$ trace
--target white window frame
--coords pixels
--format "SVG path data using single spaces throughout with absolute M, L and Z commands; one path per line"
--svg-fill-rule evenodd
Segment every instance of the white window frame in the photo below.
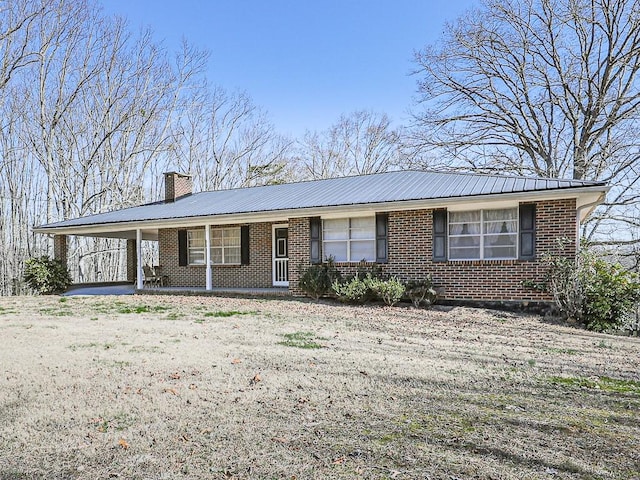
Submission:
M 326 259 L 326 250 L 325 245 L 329 243 L 346 243 L 347 260 L 340 260 L 336 259 L 336 262 L 345 263 L 357 263 L 362 261 L 362 258 L 354 259 L 351 258 L 351 244 L 357 242 L 372 242 L 371 258 L 365 260 L 368 262 L 375 262 L 376 258 L 376 216 L 367 216 L 365 217 L 347 217 L 322 219 L 322 249 L 323 255 Z M 325 230 L 326 232 L 325 222 L 333 220 L 347 220 L 349 225 L 346 238 L 342 239 L 326 240 Z M 371 238 L 352 238 L 352 230 L 356 230 L 352 225 L 352 221 L 355 219 L 362 219 L 364 218 L 372 220 Z
M 206 248 L 205 231 L 204 229 L 193 229 L 187 231 L 187 257 L 188 265 L 205 265 L 206 261 L 205 248 Z M 192 246 L 194 234 L 202 234 L 202 246 Z M 192 252 L 201 252 L 202 258 L 202 262 L 192 262 Z
M 241 226 L 235 226 L 233 227 L 210 227 L 210 237 L 211 241 L 210 250 L 211 265 L 241 265 L 241 244 L 242 240 L 241 235 Z M 187 231 L 187 252 L 188 264 L 193 266 L 204 265 L 206 264 L 206 257 L 205 253 L 206 246 L 205 233 L 205 229 L 192 229 Z M 222 238 L 225 239 L 224 232 L 232 230 L 237 231 L 237 237 L 240 238 L 240 244 L 236 246 L 229 245 L 225 245 L 217 246 L 213 246 L 213 235 L 214 231 L 222 231 Z M 231 249 L 238 249 L 238 262 L 230 262 L 226 261 L 227 253 Z M 192 235 L 196 232 L 202 235 L 202 246 L 192 246 Z M 201 252 L 203 258 L 203 262 L 192 262 L 192 252 Z M 221 250 L 222 262 L 213 262 L 214 255 L 213 254 L 214 250 Z
M 517 260 L 519 257 L 519 233 L 520 227 L 519 212 L 519 207 L 487 208 L 468 210 L 447 211 L 447 252 L 448 260 L 453 262 L 458 261 L 475 261 L 479 260 L 483 261 L 506 260 Z M 493 234 L 485 232 L 485 212 L 496 210 L 514 210 L 516 214 L 515 219 L 516 227 L 515 232 L 510 233 L 516 237 L 515 246 L 515 256 L 511 257 L 497 257 L 485 258 L 485 237 Z M 465 213 L 467 212 L 480 212 L 480 233 L 478 234 L 480 238 L 479 251 L 479 257 L 459 258 L 452 258 L 451 253 L 451 237 L 456 237 L 460 235 L 450 235 L 451 213 Z
M 232 227 L 211 227 L 211 265 L 241 265 L 242 251 L 241 252 L 242 245 L 241 226 L 236 226 Z M 228 232 L 233 230 L 234 234 L 233 236 L 239 239 L 238 245 L 224 245 L 224 238 L 230 238 L 230 236 L 225 236 L 225 232 Z M 222 233 L 223 245 L 219 246 L 213 246 L 214 232 L 218 232 L 218 231 Z M 226 260 L 229 255 L 228 251 L 232 249 L 237 249 L 237 256 L 235 255 L 238 260 L 233 262 Z M 222 262 L 213 262 L 214 255 L 213 252 L 217 250 L 221 251 Z

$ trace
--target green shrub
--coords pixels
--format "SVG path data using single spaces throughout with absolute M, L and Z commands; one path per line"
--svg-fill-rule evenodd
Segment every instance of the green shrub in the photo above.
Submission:
M 349 280 L 343 282 L 336 280 L 332 283 L 331 288 L 339 300 L 348 303 L 364 303 L 372 298 L 367 279 L 372 277 L 367 277 L 364 279 L 360 279 L 357 275 Z
M 365 283 L 375 298 L 383 300 L 385 304 L 392 306 L 401 300 L 405 291 L 405 286 L 401 281 L 394 277 L 388 280 L 383 280 L 378 278 L 366 277 Z
M 435 303 L 437 298 L 437 294 L 434 288 L 431 276 L 429 276 L 422 280 L 412 280 L 405 283 L 405 296 L 415 307 L 419 307 L 422 304 L 429 306 Z
M 576 258 L 556 257 L 550 259 L 549 285 L 557 306 L 567 317 L 581 323 L 589 330 L 602 331 L 620 328 L 629 314 L 640 300 L 640 281 L 637 275 L 626 270 L 620 264 L 610 262 L 595 253 L 583 249 Z
M 299 284 L 300 289 L 308 296 L 316 300 L 327 294 L 330 290 L 333 282 L 340 280 L 340 274 L 336 268 L 332 256 L 325 263 L 317 265 L 313 265 L 303 270 L 300 277 Z
M 584 291 L 586 301 L 584 310 L 585 316 L 585 324 L 589 330 L 602 331 L 619 328 L 622 324 L 626 316 L 634 307 L 640 299 L 640 283 L 637 275 L 627 271 L 619 264 L 612 264 L 600 258 L 596 258 L 587 264 L 587 271 L 585 272 Z
M 59 260 L 51 259 L 47 256 L 43 256 L 29 259 L 25 263 L 24 280 L 31 289 L 38 294 L 54 294 L 63 292 L 71 285 L 72 281 L 69 271 Z
M 332 288 L 338 299 L 344 302 L 360 304 L 371 301 L 380 300 L 384 301 L 387 305 L 395 305 L 402 298 L 405 288 L 401 281 L 394 277 L 387 280 L 374 276 L 370 271 L 363 276 L 357 274 L 346 281 L 333 281 Z

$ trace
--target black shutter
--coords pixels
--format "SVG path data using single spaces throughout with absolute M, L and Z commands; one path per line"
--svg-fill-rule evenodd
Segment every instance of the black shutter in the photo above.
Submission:
M 519 260 L 535 260 L 535 224 L 536 208 L 535 204 L 521 204 L 519 208 Z
M 249 225 L 244 225 L 246 226 L 241 226 L 241 265 L 249 265 L 250 255 L 249 230 Z
M 447 261 L 447 210 L 433 210 L 433 261 Z
M 388 259 L 388 214 L 384 213 L 378 213 L 376 216 L 376 263 L 387 263 Z
M 322 262 L 321 253 L 321 232 L 322 226 L 320 217 L 311 217 L 310 220 L 310 260 L 312 264 L 318 264 Z
M 179 266 L 187 266 L 188 264 L 187 236 L 187 230 L 178 230 L 178 252 Z

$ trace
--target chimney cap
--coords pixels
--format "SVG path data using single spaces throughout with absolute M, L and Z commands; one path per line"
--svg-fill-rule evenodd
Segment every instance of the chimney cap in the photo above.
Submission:
M 192 174 L 188 173 L 183 173 L 175 171 L 170 171 L 168 172 L 164 172 L 164 176 L 172 175 L 176 175 L 182 177 L 187 177 L 191 178 L 192 176 Z

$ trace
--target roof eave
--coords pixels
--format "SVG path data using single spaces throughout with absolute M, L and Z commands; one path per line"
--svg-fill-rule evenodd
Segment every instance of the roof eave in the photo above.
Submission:
M 367 213 L 422 209 L 446 208 L 456 205 L 472 204 L 473 207 L 480 202 L 535 201 L 573 198 L 577 198 L 577 207 L 603 200 L 610 187 L 602 185 L 577 187 L 549 190 L 490 194 L 432 199 L 426 199 L 315 207 L 257 212 L 249 212 L 203 216 L 169 218 L 93 224 L 76 226 L 49 227 L 45 226 L 35 227 L 33 231 L 40 234 L 92 235 L 102 233 L 128 231 L 139 229 L 182 228 L 210 224 L 254 223 L 264 221 L 286 221 L 291 218 L 337 214 Z

